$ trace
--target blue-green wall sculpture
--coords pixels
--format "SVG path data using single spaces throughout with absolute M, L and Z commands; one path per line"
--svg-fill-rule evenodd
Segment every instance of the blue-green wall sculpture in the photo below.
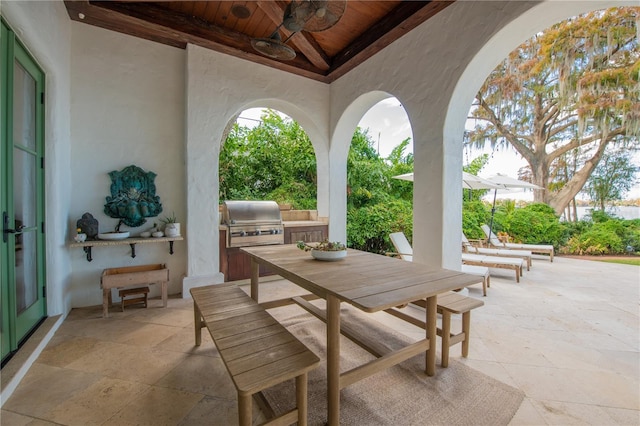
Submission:
M 106 197 L 106 203 L 104 206 L 104 213 L 111 217 L 121 219 L 127 226 L 134 227 L 140 226 L 146 222 L 145 218 L 158 216 L 162 211 L 162 205 L 160 202 L 160 197 L 155 195 L 156 189 L 154 180 L 157 175 L 152 172 L 146 172 L 135 165 L 131 165 L 120 171 L 113 171 L 109 173 L 112 181 L 111 188 L 111 196 Z

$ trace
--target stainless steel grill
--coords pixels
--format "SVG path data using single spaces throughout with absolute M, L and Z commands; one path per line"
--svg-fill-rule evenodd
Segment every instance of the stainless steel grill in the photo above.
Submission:
M 284 230 L 279 207 L 277 203 L 273 201 L 225 201 L 223 205 L 223 223 L 227 225 L 227 247 L 243 247 L 261 245 L 284 244 Z

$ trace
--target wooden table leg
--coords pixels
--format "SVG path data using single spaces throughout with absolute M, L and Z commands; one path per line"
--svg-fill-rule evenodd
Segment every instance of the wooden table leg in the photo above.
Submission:
M 259 287 L 258 289 L 259 283 L 259 263 L 252 258 L 251 261 L 251 298 L 258 302 L 259 302 Z
M 437 317 L 437 296 L 434 296 L 427 298 L 426 309 L 426 336 L 429 341 L 429 348 L 426 353 L 426 373 L 429 377 L 435 375 L 436 355 L 436 347 L 437 323 L 436 325 Z
M 327 367 L 328 407 L 328 425 L 339 425 L 340 413 L 340 300 L 334 296 L 328 294 L 326 311 L 327 319 Z
M 202 321 L 202 317 L 199 309 L 195 303 L 194 301 L 194 319 L 195 341 L 195 345 L 200 347 L 201 343 L 201 337 Z

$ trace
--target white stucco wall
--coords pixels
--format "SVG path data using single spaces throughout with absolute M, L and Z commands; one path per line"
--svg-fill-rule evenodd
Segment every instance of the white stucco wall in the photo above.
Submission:
M 462 128 L 457 136 L 445 138 L 442 131 L 451 94 L 467 63 L 490 37 L 501 27 L 534 4 L 527 2 L 456 2 L 339 80 L 332 84 L 332 128 L 341 129 L 340 120 L 346 120 L 339 112 L 348 108 L 365 93 L 372 91 L 384 91 L 397 97 L 404 106 L 412 126 L 414 150 L 414 260 L 435 266 L 459 267 L 460 261 L 460 244 L 461 208 Z M 349 130 L 345 134 L 335 133 L 333 143 L 342 144 Z M 340 211 L 331 210 L 331 218 L 340 217 Z M 470 100 L 463 113 L 465 117 L 470 105 Z
M 121 227 L 134 235 L 151 227 L 154 221 L 160 224 L 160 219 L 174 212 L 180 222 L 185 223 L 187 219 L 185 169 L 184 121 L 184 50 L 179 49 L 74 22 L 72 26 L 71 106 L 72 126 L 71 136 L 72 194 L 65 223 L 69 229 L 67 241 L 73 237 L 77 220 L 87 211 L 98 220 L 100 232 L 113 231 L 119 220 L 103 213 L 106 196 L 111 196 L 109 172 L 133 165 L 155 173 L 156 195 L 160 196 L 163 211 L 157 218 L 149 218 L 146 224 L 136 228 Z M 106 268 L 156 263 L 166 263 L 170 270 L 169 294 L 179 293 L 186 270 L 186 243 L 174 242 L 175 253 L 170 256 L 168 243 L 136 245 L 136 258 L 131 258 L 129 245 L 93 248 L 93 261 L 88 263 L 82 248 L 69 249 L 72 269 L 72 303 L 74 307 L 100 304 L 102 299 L 99 283 L 102 270 Z M 150 296 L 159 296 L 159 288 L 152 286 Z
M 1 12 L 18 37 L 26 46 L 46 74 L 45 115 L 45 166 L 46 242 L 47 310 L 49 315 L 65 314 L 72 308 L 70 294 L 71 266 L 65 244 L 67 218 L 70 199 L 70 93 L 71 24 L 62 2 L 32 2 L 2 1 Z
M 188 296 L 188 288 L 212 282 L 220 282 L 218 250 L 218 158 L 224 130 L 230 120 L 244 109 L 257 106 L 274 108 L 285 113 L 300 123 L 309 136 L 318 156 L 318 175 L 322 177 L 319 187 L 328 188 L 328 158 L 329 86 L 321 83 L 265 67 L 189 44 L 187 50 L 186 83 L 187 109 L 187 152 L 188 234 L 198 236 L 187 239 L 189 250 L 188 275 L 183 288 L 183 296 Z M 321 216 L 327 209 L 327 196 L 317 201 Z

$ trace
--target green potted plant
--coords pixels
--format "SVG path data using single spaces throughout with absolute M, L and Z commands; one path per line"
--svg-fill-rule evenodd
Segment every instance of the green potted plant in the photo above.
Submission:
M 318 260 L 331 261 L 339 260 L 345 258 L 347 254 L 347 249 L 346 245 L 340 242 L 332 242 L 325 240 L 319 243 L 311 244 L 300 241 L 296 242 L 298 248 L 304 251 L 310 251 L 313 258 Z
M 170 237 L 175 237 L 180 236 L 180 224 L 177 220 L 175 213 L 173 211 L 171 216 L 167 216 L 161 220 L 164 224 L 164 232 L 165 236 Z

